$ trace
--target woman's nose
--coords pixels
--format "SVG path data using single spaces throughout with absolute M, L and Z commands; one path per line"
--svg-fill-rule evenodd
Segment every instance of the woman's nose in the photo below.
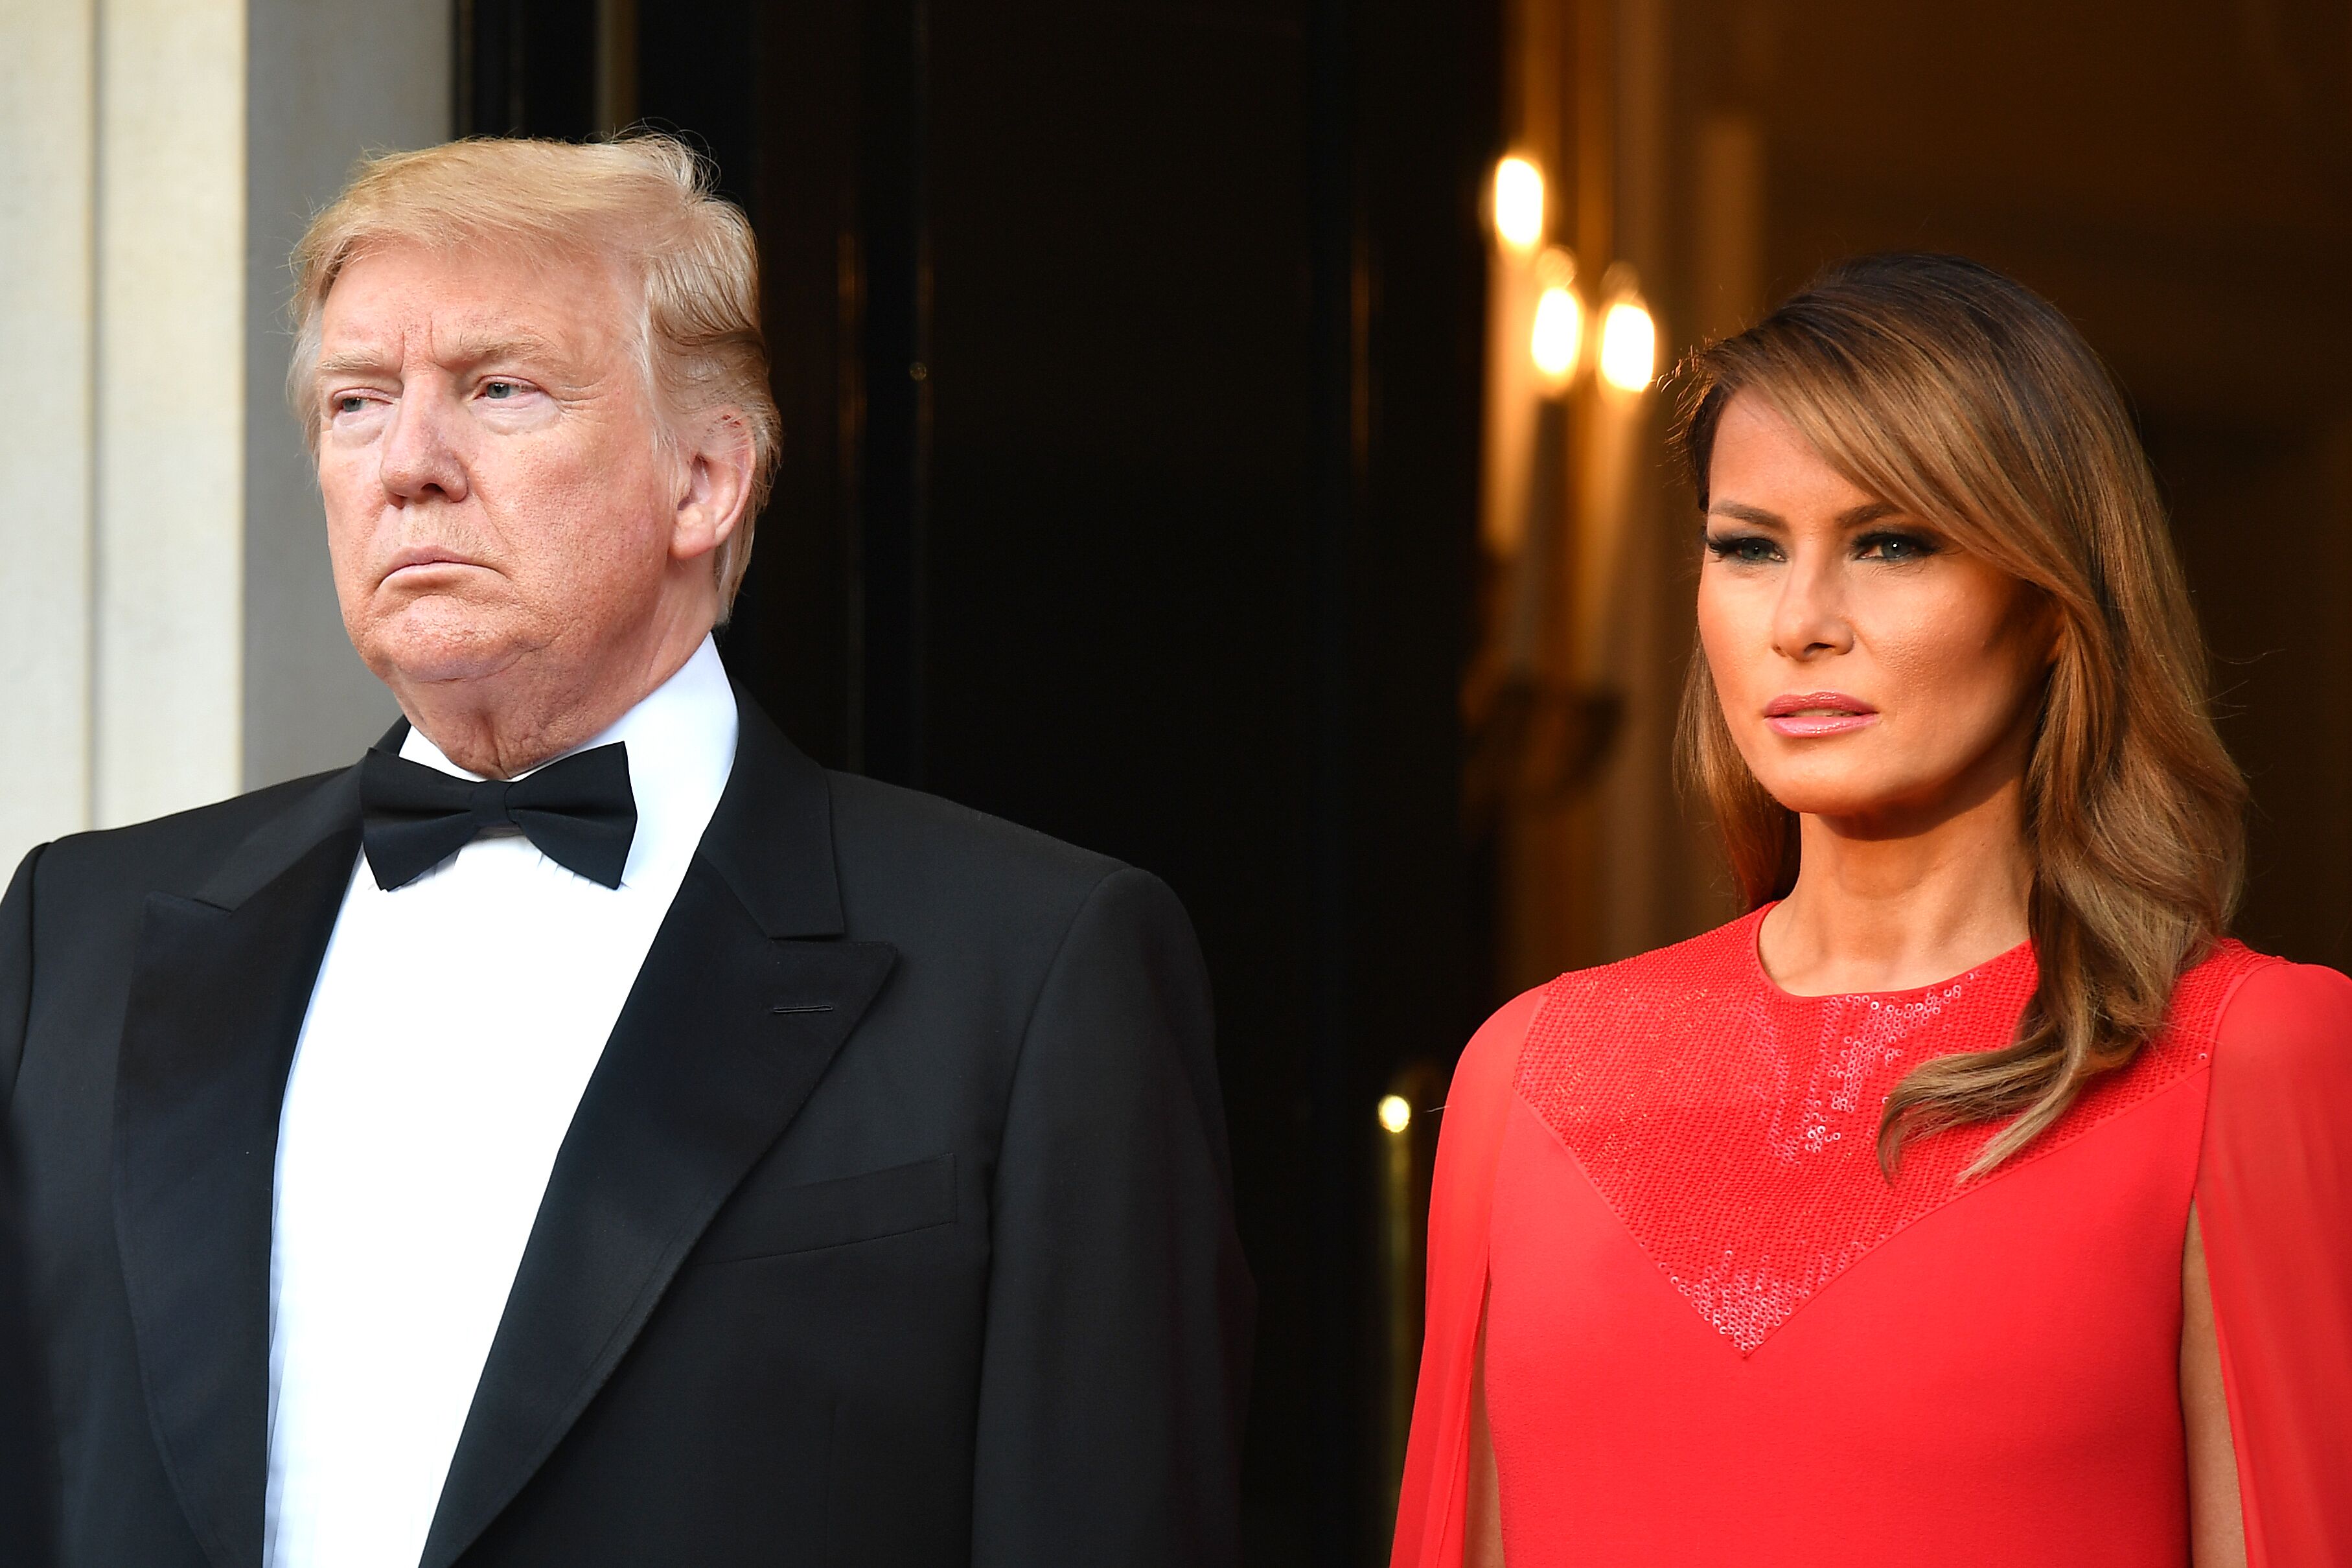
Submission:
M 1784 657 L 1798 658 L 1845 651 L 1853 646 L 1853 632 L 1846 613 L 1843 575 L 1834 562 L 1800 558 L 1783 578 L 1781 592 L 1775 607 L 1772 632 L 1773 649 Z

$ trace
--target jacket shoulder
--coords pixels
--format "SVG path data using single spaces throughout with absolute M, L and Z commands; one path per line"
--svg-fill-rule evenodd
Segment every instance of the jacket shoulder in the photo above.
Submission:
M 885 880 L 982 903 L 1006 898 L 1076 905 L 1106 879 L 1128 868 L 1122 862 L 943 798 L 853 774 L 829 772 L 835 846 L 846 898 L 859 888 Z
M 158 890 L 184 890 L 197 884 L 254 832 L 340 775 L 340 770 L 295 779 L 164 816 L 117 827 L 77 833 L 58 839 L 45 847 L 38 868 L 44 886 L 113 886 L 128 884 Z

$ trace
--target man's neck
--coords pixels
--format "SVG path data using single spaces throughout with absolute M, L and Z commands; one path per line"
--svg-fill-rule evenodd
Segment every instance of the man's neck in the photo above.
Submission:
M 578 748 L 610 728 L 682 668 L 709 634 L 708 628 L 683 622 L 636 649 L 584 667 L 550 668 L 552 661 L 521 660 L 492 676 L 472 680 L 420 684 L 395 690 L 407 719 L 456 766 L 486 778 L 510 779 Z

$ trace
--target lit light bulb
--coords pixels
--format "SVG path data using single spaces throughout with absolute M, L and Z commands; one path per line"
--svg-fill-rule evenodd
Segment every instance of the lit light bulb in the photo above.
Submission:
M 1574 373 L 1580 349 L 1583 326 L 1583 308 L 1573 289 L 1564 283 L 1545 289 L 1538 300 L 1530 337 L 1530 355 L 1537 369 L 1549 383 L 1564 384 Z
M 1508 247 L 1523 253 L 1531 250 L 1541 242 L 1544 226 L 1545 184 L 1541 171 L 1529 160 L 1516 155 L 1502 159 L 1496 169 L 1494 191 L 1494 217 L 1497 234 Z
M 1411 1122 L 1412 1113 L 1409 1103 L 1401 1096 L 1391 1094 L 1383 1097 L 1378 1103 L 1377 1113 L 1381 1126 L 1391 1134 L 1400 1134 L 1406 1131 Z
M 1625 392 L 1639 392 L 1647 386 L 1654 374 L 1656 355 L 1656 327 L 1651 315 L 1636 298 L 1617 300 L 1607 308 L 1601 326 L 1599 363 L 1601 378 L 1613 387 Z

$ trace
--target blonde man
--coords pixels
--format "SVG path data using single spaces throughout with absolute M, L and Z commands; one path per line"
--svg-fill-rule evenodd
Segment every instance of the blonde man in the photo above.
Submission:
M 677 143 L 651 138 L 598 146 L 475 141 L 370 163 L 298 247 L 293 405 L 315 452 L 341 611 L 354 645 L 407 715 L 358 765 L 157 823 L 60 841 L 28 857 L 0 908 L 0 1083 L 21 1142 L 62 1482 L 64 1561 L 79 1568 L 402 1568 L 540 1563 L 1197 1564 L 1230 1560 L 1249 1288 L 1234 1238 L 1206 986 L 1183 911 L 1151 877 L 940 802 L 815 767 L 727 679 L 709 637 L 740 583 L 776 446 L 749 229 Z

